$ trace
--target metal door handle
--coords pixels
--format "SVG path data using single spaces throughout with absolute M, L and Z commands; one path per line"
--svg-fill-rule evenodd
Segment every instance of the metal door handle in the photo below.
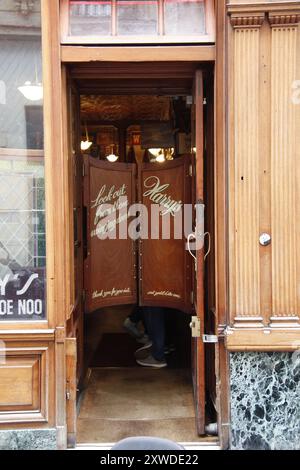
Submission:
M 194 233 L 192 233 L 188 235 L 187 240 L 187 247 L 190 254 L 194 259 L 197 266 L 197 257 L 192 253 L 190 245 L 192 239 L 196 240 L 196 237 Z M 210 232 L 205 232 L 203 238 L 205 239 L 206 236 L 208 236 L 209 243 L 208 244 L 208 248 L 204 256 L 204 262 L 209 254 L 210 254 L 211 250 L 211 236 Z
M 192 239 L 196 240 L 196 237 L 194 233 L 192 233 L 188 235 L 187 240 L 187 247 L 190 254 L 194 259 L 196 264 L 197 264 L 197 260 L 196 256 L 192 253 L 190 245 Z
M 204 239 L 207 235 L 208 236 L 208 240 L 209 240 L 208 244 L 208 248 L 206 253 L 204 257 L 204 262 L 210 253 L 211 251 L 211 236 L 210 232 L 205 232 L 204 237 Z

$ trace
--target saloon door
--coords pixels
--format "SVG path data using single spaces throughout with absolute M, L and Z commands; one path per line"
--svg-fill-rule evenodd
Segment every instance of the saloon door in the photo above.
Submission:
M 126 236 L 127 218 L 128 209 L 136 200 L 136 164 L 102 162 L 86 155 L 84 162 L 84 194 L 86 242 L 84 267 L 85 271 L 85 312 L 91 312 L 104 307 L 137 303 L 136 274 L 136 256 L 135 241 Z
M 148 214 L 142 218 L 141 227 L 141 237 L 139 243 L 139 300 L 141 306 L 156 306 L 174 308 L 187 313 L 192 313 L 192 260 L 186 248 L 186 237 L 184 223 L 185 208 L 187 221 L 189 210 L 192 217 L 191 194 L 191 156 L 187 155 L 180 158 L 162 163 L 144 163 L 139 166 L 139 199 Z

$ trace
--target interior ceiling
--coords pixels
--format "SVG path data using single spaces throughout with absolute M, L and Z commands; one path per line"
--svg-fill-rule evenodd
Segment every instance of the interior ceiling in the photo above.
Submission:
M 130 96 L 81 95 L 81 116 L 83 121 L 94 122 L 100 122 L 105 121 L 110 122 L 123 121 L 127 120 L 132 121 L 155 121 L 160 120 L 165 121 L 170 119 L 170 98 L 165 96 L 144 96 L 128 95 Z
M 110 62 L 93 62 L 82 64 L 70 64 L 68 68 L 69 75 L 78 91 L 82 95 L 152 95 L 161 96 L 166 95 L 171 96 L 175 95 L 182 96 L 191 94 L 195 70 L 200 66 L 193 62 L 163 62 L 120 63 Z M 205 64 L 200 67 L 204 70 Z

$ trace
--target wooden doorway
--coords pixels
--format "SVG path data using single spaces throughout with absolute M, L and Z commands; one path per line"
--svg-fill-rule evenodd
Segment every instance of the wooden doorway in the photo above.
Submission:
M 138 83 L 141 94 L 150 91 L 165 95 L 187 96 L 187 103 L 193 96 L 193 82 L 195 91 L 194 97 L 198 100 L 197 105 L 195 100 L 190 101 L 191 106 L 195 108 L 195 112 L 194 117 L 196 121 L 196 129 L 202 129 L 195 133 L 195 143 L 194 147 L 198 156 L 198 168 L 196 172 L 197 190 L 194 190 L 194 196 L 197 202 L 204 203 L 203 169 L 203 160 L 205 152 L 204 145 L 204 117 L 203 100 L 204 96 L 203 85 L 203 72 L 196 72 L 197 68 L 196 63 L 192 68 L 189 64 L 189 71 L 183 71 L 184 67 L 180 66 L 180 83 L 173 78 L 164 78 L 162 82 L 158 77 L 149 79 L 141 78 L 135 82 L 135 90 Z M 195 282 L 195 286 L 197 300 L 196 315 L 200 321 L 200 336 L 194 339 L 193 358 L 192 364 L 194 380 L 194 385 L 197 415 L 197 426 L 198 434 L 205 435 L 205 398 L 208 392 L 205 393 L 204 372 L 204 346 L 202 340 L 202 335 L 206 332 L 204 328 L 204 307 L 205 303 L 204 286 L 204 274 L 203 259 L 205 251 L 205 246 L 198 254 L 198 276 Z M 79 72 L 74 65 L 73 72 L 73 79 L 77 86 L 80 93 L 84 93 L 90 92 L 99 93 L 101 89 L 106 91 L 107 97 L 122 92 L 123 95 L 127 94 L 132 86 L 132 79 L 128 78 L 128 72 L 123 71 L 127 78 L 119 79 L 114 83 L 109 85 L 105 78 L 105 71 L 102 77 L 102 82 L 98 79 L 92 78 L 93 82 L 87 83 L 87 79 L 82 77 L 88 72 L 86 70 Z M 82 248 L 84 257 L 84 250 L 89 250 L 84 240 L 84 229 Z M 83 203 L 82 211 L 84 219 L 85 210 Z M 140 71 L 137 73 L 145 76 L 145 72 Z M 174 71 L 171 70 L 170 75 L 177 75 Z M 199 272 L 202 272 L 200 282 L 199 281 Z M 81 176 L 85 175 L 86 170 L 83 170 Z M 211 366 L 211 373 L 213 374 L 213 366 Z M 137 72 L 131 71 L 136 76 Z M 199 119 L 203 121 L 199 125 Z M 194 264 L 191 257 L 191 265 Z M 201 151 L 199 146 L 202 146 Z M 211 156 L 213 152 L 211 149 Z

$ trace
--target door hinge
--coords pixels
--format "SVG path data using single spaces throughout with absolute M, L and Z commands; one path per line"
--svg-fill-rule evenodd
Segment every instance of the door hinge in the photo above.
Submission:
M 82 293 L 82 300 L 84 304 L 86 300 L 86 292 L 83 288 Z
M 71 393 L 68 391 L 66 391 L 66 400 L 70 400 L 71 398 Z
M 192 337 L 195 338 L 200 338 L 201 336 L 201 324 L 200 320 L 197 316 L 193 316 L 192 319 L 191 324 L 190 322 L 190 327 L 192 331 Z
M 189 166 L 189 176 L 192 177 L 193 175 L 193 166 L 191 163 Z
M 85 177 L 85 165 L 83 162 L 82 167 L 82 176 Z
M 203 343 L 218 343 L 218 337 L 217 335 L 213 335 L 205 334 L 201 337 L 203 338 Z
M 194 303 L 194 292 L 192 291 L 190 295 L 190 301 L 193 306 Z

